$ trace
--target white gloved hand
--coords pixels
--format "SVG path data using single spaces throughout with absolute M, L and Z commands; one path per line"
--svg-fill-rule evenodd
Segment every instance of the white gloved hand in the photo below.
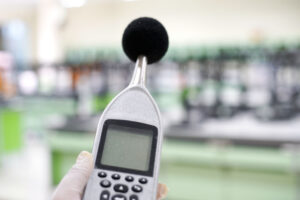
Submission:
M 93 168 L 93 160 L 92 156 L 89 152 L 83 151 L 78 155 L 76 162 L 62 180 L 55 191 L 52 199 L 55 200 L 81 200 L 82 194 L 85 186 L 88 180 Z
M 52 200 L 81 200 L 82 198 L 83 191 L 86 184 L 93 169 L 93 160 L 92 155 L 88 152 L 84 151 L 82 152 L 81 152 L 77 158 L 76 162 L 66 175 L 64 177 L 58 186 L 52 198 Z M 168 190 L 165 184 L 159 184 L 158 189 L 157 195 L 157 199 L 161 199 L 165 197 L 167 193 Z

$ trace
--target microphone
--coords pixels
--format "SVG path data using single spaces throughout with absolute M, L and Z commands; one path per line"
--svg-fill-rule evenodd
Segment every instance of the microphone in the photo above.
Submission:
M 123 34 L 122 41 L 122 46 L 124 51 L 128 58 L 134 62 L 138 61 L 138 58 L 142 56 L 146 57 L 148 65 L 154 63 L 160 60 L 165 54 L 168 48 L 169 42 L 167 31 L 161 23 L 155 19 L 148 17 L 142 17 L 134 20 L 127 26 Z

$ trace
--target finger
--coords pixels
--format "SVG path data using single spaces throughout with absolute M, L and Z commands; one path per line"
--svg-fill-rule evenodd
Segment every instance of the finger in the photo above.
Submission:
M 168 189 L 166 185 L 164 184 L 159 183 L 158 188 L 157 195 L 157 199 L 159 200 L 165 198 L 168 192 Z
M 82 152 L 81 152 L 77 158 L 76 162 L 62 180 L 58 186 L 54 194 L 53 199 L 54 200 L 64 200 L 68 199 L 73 200 L 80 200 L 85 186 L 88 180 L 93 168 L 93 162 L 92 155 L 88 152 L 84 151 Z

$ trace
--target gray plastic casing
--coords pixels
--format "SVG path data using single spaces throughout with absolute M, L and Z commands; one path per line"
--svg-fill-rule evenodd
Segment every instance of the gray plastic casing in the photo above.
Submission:
M 110 200 L 113 195 L 117 194 L 112 187 L 116 184 L 122 184 L 127 185 L 129 189 L 127 193 L 123 194 L 129 200 L 130 195 L 134 194 L 138 196 L 140 200 L 155 200 L 157 192 L 158 179 L 160 164 L 160 157 L 163 138 L 161 117 L 159 109 L 156 103 L 144 85 L 136 85 L 132 86 L 130 85 L 115 97 L 106 108 L 100 118 L 94 142 L 92 154 L 94 159 L 94 169 L 89 179 L 83 196 L 83 200 L 98 200 L 102 191 L 106 190 L 110 192 Z M 109 119 L 115 119 L 133 121 L 148 124 L 157 127 L 158 130 L 157 143 L 154 162 L 153 177 L 115 171 L 106 170 L 97 168 L 95 164 L 100 142 L 104 122 Z M 113 184 L 108 188 L 101 188 L 100 183 L 103 179 L 107 179 Z M 134 193 L 131 189 L 132 186 L 137 184 L 143 187 L 142 193 Z M 142 177 L 147 178 L 148 182 L 147 184 L 139 184 L 138 179 Z M 117 173 L 121 176 L 120 180 L 112 180 L 111 175 L 115 173 Z M 107 173 L 107 178 L 102 178 L 98 177 L 98 172 L 103 171 Z M 133 182 L 126 182 L 125 177 L 129 175 L 135 178 Z

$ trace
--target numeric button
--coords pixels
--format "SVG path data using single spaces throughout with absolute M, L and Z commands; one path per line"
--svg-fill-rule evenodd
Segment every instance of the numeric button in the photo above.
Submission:
M 121 179 L 120 178 L 120 175 L 118 174 L 113 174 L 112 177 L 112 179 L 117 180 Z
M 138 193 L 142 192 L 143 188 L 139 185 L 135 185 L 133 186 L 132 187 L 132 191 L 133 191 L 137 193 Z
M 117 184 L 114 186 L 114 190 L 117 192 L 126 193 L 128 191 L 128 187 L 125 185 L 121 184 Z
M 129 199 L 130 200 L 139 200 L 137 195 L 131 195 Z
M 100 196 L 100 200 L 109 200 L 110 194 L 108 191 L 103 191 Z
M 105 188 L 107 188 L 111 186 L 111 185 L 110 181 L 106 180 L 104 180 L 100 182 L 100 185 Z
M 139 181 L 141 184 L 145 184 L 149 181 L 145 178 L 140 178 Z
M 119 194 L 114 196 L 113 195 L 112 200 L 126 200 L 128 199 L 124 196 Z
M 134 181 L 134 178 L 132 176 L 128 176 L 124 179 L 128 182 L 130 182 Z

